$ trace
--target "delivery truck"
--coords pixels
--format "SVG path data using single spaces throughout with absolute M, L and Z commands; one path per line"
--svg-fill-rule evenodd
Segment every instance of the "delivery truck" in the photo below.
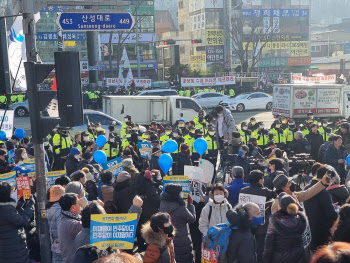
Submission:
M 281 115 L 295 119 L 305 119 L 308 113 L 313 113 L 315 117 L 330 119 L 337 119 L 344 118 L 348 119 L 350 115 L 350 86 L 338 84 L 284 84 L 282 85 L 275 85 L 273 88 L 273 107 L 272 111 L 274 115 Z
M 189 98 L 178 96 L 103 96 L 103 112 L 117 119 L 124 119 L 125 115 L 130 115 L 132 118 L 132 122 L 143 125 L 150 125 L 152 121 L 165 125 L 171 125 L 176 123 L 182 117 L 186 122 L 194 119 L 202 108 L 198 103 L 191 98 Z

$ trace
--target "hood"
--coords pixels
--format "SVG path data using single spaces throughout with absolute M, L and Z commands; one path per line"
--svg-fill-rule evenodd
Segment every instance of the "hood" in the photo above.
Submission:
M 167 201 L 162 198 L 162 200 L 160 206 L 160 211 L 169 213 L 169 214 L 173 212 L 181 206 L 178 202 L 168 201 Z
M 295 215 L 289 215 L 285 212 L 280 210 L 274 214 L 270 217 L 270 223 L 272 223 L 275 229 L 279 234 L 283 236 L 290 235 L 294 236 L 303 234 L 306 228 L 307 224 L 307 219 L 304 213 L 300 212 L 299 212 Z
M 221 204 L 216 204 L 213 199 L 210 198 L 207 204 L 215 209 L 221 210 L 220 209 L 226 210 L 227 209 L 227 205 L 229 204 L 226 198 L 225 198 L 223 203 Z
M 164 235 L 160 235 L 152 230 L 151 226 L 150 225 L 150 221 L 149 221 L 143 225 L 142 228 L 141 233 L 147 244 L 153 244 L 157 246 L 159 248 L 165 247 L 167 243 L 167 239 Z M 174 228 L 173 234 L 175 237 L 175 230 Z

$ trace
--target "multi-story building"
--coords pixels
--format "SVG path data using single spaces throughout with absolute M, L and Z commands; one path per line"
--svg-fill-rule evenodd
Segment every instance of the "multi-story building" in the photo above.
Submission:
M 154 0 L 154 6 L 155 10 L 168 10 L 177 29 L 178 25 L 178 0 Z
M 117 60 L 121 57 L 121 53 L 125 46 L 129 58 L 134 77 L 137 77 L 137 72 L 138 64 L 137 60 L 136 31 L 136 26 L 138 26 L 138 31 L 141 77 L 157 79 L 157 67 L 155 45 L 155 24 L 154 17 L 155 13 L 153 0 L 132 0 L 132 5 L 128 6 L 118 7 L 120 11 L 131 12 L 138 22 L 131 31 L 122 33 L 114 32 L 112 36 L 112 69 L 110 66 L 109 59 L 108 46 L 110 38 L 110 32 L 106 31 L 99 32 L 99 40 L 101 51 L 99 55 L 99 67 L 100 79 L 111 77 L 118 77 Z M 57 14 L 64 11 L 69 7 L 61 6 L 49 6 L 41 11 L 41 18 L 37 24 L 37 40 L 38 52 L 43 62 L 54 62 L 54 52 L 58 50 L 57 37 L 57 33 L 58 29 L 56 23 Z M 63 32 L 65 44 L 65 50 L 73 50 L 80 51 L 80 57 L 82 64 L 86 66 L 82 71 L 88 71 L 87 62 L 88 60 L 86 32 Z M 116 11 L 117 7 L 99 7 L 102 9 L 111 9 L 111 11 Z M 127 68 L 124 73 L 124 77 L 126 76 Z

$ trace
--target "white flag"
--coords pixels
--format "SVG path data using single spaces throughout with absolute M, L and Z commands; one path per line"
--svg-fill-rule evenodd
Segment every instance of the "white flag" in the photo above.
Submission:
M 131 68 L 129 67 L 128 73 L 126 79 L 126 85 L 129 85 L 133 79 L 133 76 Z
M 260 39 L 257 45 L 255 50 L 254 57 L 257 57 L 260 51 Z
M 129 68 L 130 66 L 130 62 L 128 58 L 127 52 L 125 47 L 124 47 L 120 63 L 120 67 L 125 68 Z

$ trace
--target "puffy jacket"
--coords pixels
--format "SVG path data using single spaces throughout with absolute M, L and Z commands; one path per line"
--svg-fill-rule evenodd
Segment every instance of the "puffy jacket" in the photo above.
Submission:
M 225 187 L 229 193 L 228 198 L 229 203 L 233 206 L 235 206 L 238 202 L 239 192 L 240 194 L 241 189 L 250 185 L 249 183 L 244 183 L 244 179 L 242 178 L 236 178 L 232 180 L 231 185 Z
M 306 139 L 309 141 L 311 148 L 311 155 L 314 160 L 317 160 L 318 156 L 318 152 L 320 147 L 323 143 L 323 139 L 321 134 L 319 132 L 315 133 L 314 132 L 310 132 L 310 133 L 306 135 Z
M 23 228 L 28 226 L 30 217 L 31 218 L 33 211 L 26 213 L 19 213 L 16 209 L 16 204 L 13 199 L 13 202 L 1 202 L 0 205 L 0 262 L 23 263 L 29 263 L 28 252 L 26 244 L 26 239 L 25 233 Z
M 136 193 L 136 189 L 134 185 L 130 185 L 130 184 L 126 182 L 121 182 L 123 183 L 117 183 L 117 184 L 114 189 L 113 196 L 113 202 L 117 209 L 117 213 L 127 213 L 130 208 L 132 204 L 133 198 L 135 197 Z
M 268 228 L 265 243 L 263 262 L 266 263 L 307 263 L 308 261 L 304 250 L 302 236 L 307 226 L 307 219 L 304 213 L 298 211 L 297 215 L 290 215 L 285 212 L 281 210 L 270 216 Z
M 47 214 L 48 221 L 49 223 L 50 233 L 51 247 L 53 247 L 54 242 L 58 242 L 58 227 L 60 223 L 61 219 L 61 208 L 59 202 L 56 202 L 48 209 Z M 60 253 L 56 250 L 59 249 L 59 246 L 57 246 L 53 252 L 58 253 Z
M 343 146 L 342 146 L 337 150 L 332 144 L 327 147 L 327 148 L 324 155 L 324 159 L 325 163 L 330 165 L 334 167 L 342 180 L 344 180 L 345 176 L 345 168 L 344 164 L 339 164 L 338 161 L 339 159 L 343 159 L 345 160 L 347 156 L 347 152 L 345 147 Z
M 307 139 L 303 138 L 298 140 L 294 139 L 292 142 L 289 143 L 289 147 L 291 151 L 292 151 L 296 154 L 306 153 L 310 153 L 311 149 L 311 147 Z
M 171 220 L 176 230 L 176 234 L 174 240 L 173 239 L 174 244 L 175 256 L 176 262 L 187 263 L 193 263 L 194 261 L 192 251 L 192 242 L 189 230 L 189 224 L 196 222 L 196 214 L 194 205 L 189 205 L 186 207 L 184 202 L 177 201 L 173 201 L 167 194 L 162 194 L 160 208 L 160 212 L 166 212 L 170 214 Z
M 329 186 L 327 189 L 327 190 L 331 195 L 333 204 L 338 203 L 339 207 L 340 206 L 344 205 L 347 201 L 349 197 L 349 192 L 347 188 L 343 185 L 335 184 L 336 185 Z
M 71 174 L 78 170 L 79 161 L 74 157 L 75 156 L 70 155 L 66 158 L 66 168 L 67 176 L 71 176 Z
M 217 204 L 211 199 L 210 198 L 208 202 L 206 205 L 202 210 L 199 220 L 199 229 L 203 235 L 204 236 L 206 236 L 209 227 L 222 223 L 226 223 L 227 219 L 226 215 L 227 211 L 231 209 L 232 207 L 226 198 L 222 204 Z M 210 213 L 210 209 L 211 211 L 211 216 Z M 210 220 L 209 218 L 210 215 Z

